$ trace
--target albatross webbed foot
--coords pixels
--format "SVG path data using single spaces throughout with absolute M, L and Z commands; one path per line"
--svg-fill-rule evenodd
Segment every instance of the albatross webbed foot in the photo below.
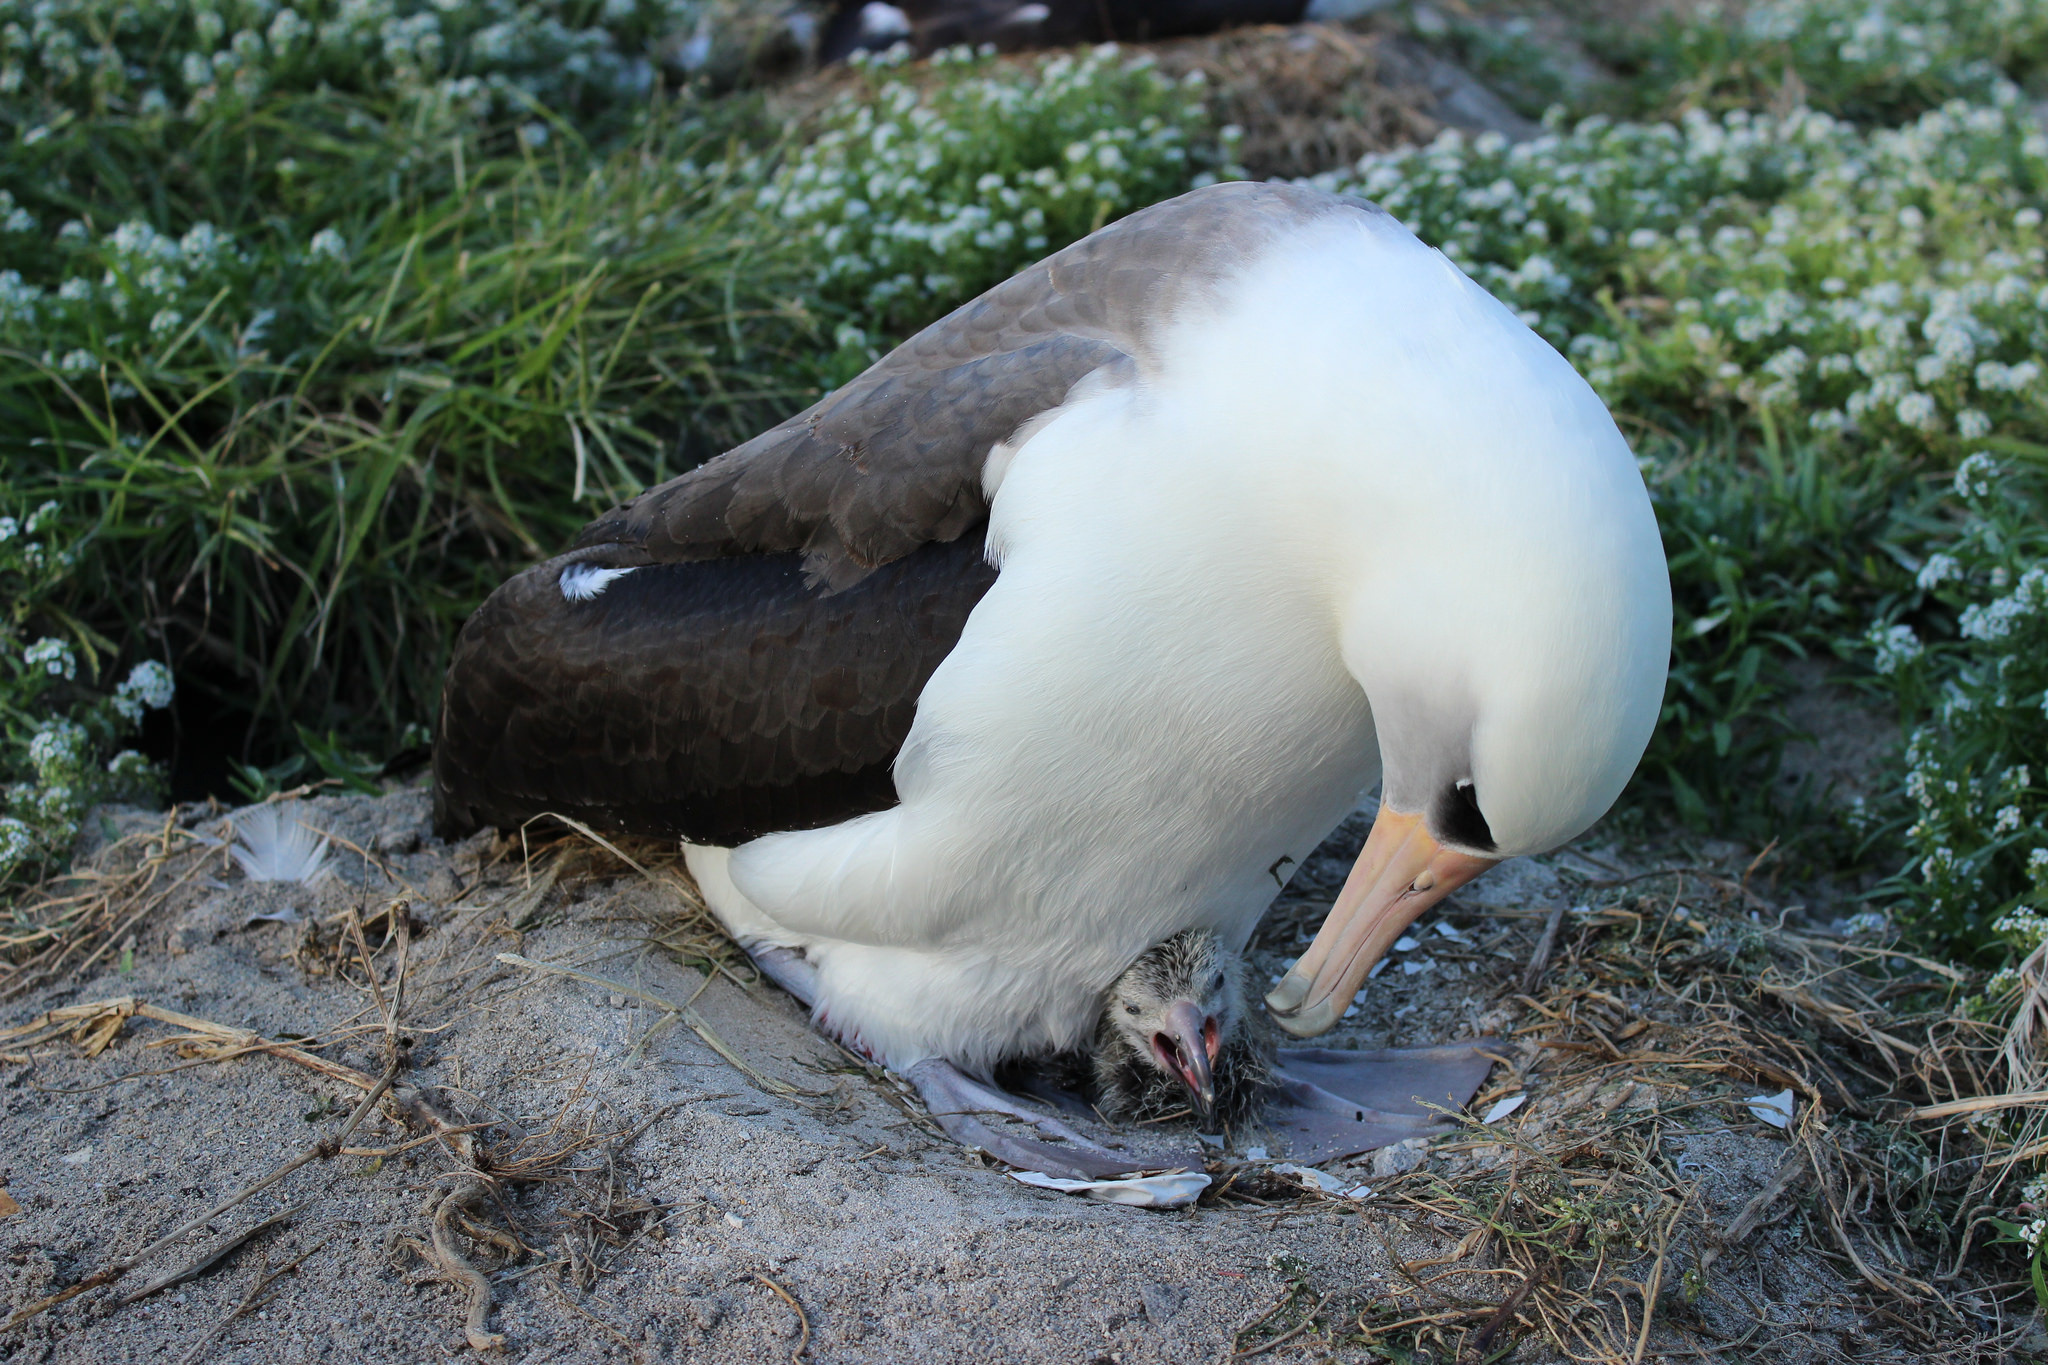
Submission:
M 1029 1108 L 1006 1092 L 971 1078 L 943 1059 L 929 1058 L 912 1065 L 902 1074 L 915 1086 L 935 1121 L 959 1144 L 978 1149 L 1015 1168 L 1075 1179 L 1106 1179 L 1149 1169 L 1200 1168 L 1203 1159 L 1198 1151 L 1155 1153 L 1112 1150 L 1093 1142 L 1053 1116 Z M 1004 1120 L 1021 1121 L 1053 1141 L 1021 1136 L 1007 1130 Z
M 1292 1160 L 1311 1164 L 1441 1132 L 1447 1124 L 1437 1108 L 1456 1112 L 1471 1100 L 1496 1058 L 1485 1049 L 1499 1045 L 1495 1039 L 1483 1038 L 1466 1043 L 1428 1048 L 1352 1051 L 1325 1049 L 1281 1049 L 1273 1075 L 1278 1087 L 1266 1114 L 1269 1126 L 1286 1140 Z
M 799 950 L 766 944 L 742 946 L 756 967 L 807 1008 L 814 1009 L 820 992 L 818 971 Z

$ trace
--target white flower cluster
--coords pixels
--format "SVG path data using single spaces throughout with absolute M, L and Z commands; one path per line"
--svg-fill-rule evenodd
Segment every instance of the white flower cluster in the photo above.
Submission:
M 28 758 L 41 782 L 54 783 L 71 779 L 86 765 L 90 743 L 89 737 L 81 724 L 66 718 L 58 718 L 44 723 L 32 736 L 28 750 Z
M 1874 666 L 1879 673 L 1890 675 L 1922 655 L 1923 647 L 1916 633 L 1910 626 L 1900 624 L 1887 627 L 1873 627 L 1868 638 L 1874 652 Z
M 132 724 L 140 722 L 145 711 L 166 709 L 173 699 L 175 688 L 170 670 L 157 660 L 145 660 L 135 666 L 118 687 L 111 702 L 117 713 Z
M 356 93 L 409 95 L 481 113 L 538 102 L 556 108 L 644 99 L 658 81 L 657 54 L 682 67 L 684 40 L 704 17 L 701 0 L 609 0 L 595 7 L 570 0 L 302 0 L 287 6 L 272 0 L 137 0 L 111 7 L 88 0 L 0 0 L 0 97 L 34 92 L 56 105 L 84 112 L 102 101 L 122 113 L 146 118 L 199 117 L 215 107 L 245 102 L 271 90 L 315 90 L 323 84 Z
M 69 680 L 76 678 L 76 657 L 69 643 L 56 637 L 43 637 L 23 652 L 23 661 L 32 670 L 40 671 L 51 677 Z
M 1960 623 L 1960 632 L 1964 637 L 1986 641 L 2002 641 L 2029 618 L 2038 617 L 2048 605 L 2048 565 L 2035 565 L 2025 571 L 2011 593 L 1982 604 L 1972 604 L 1964 609 Z
M 1999 917 L 1992 926 L 1996 932 L 2007 935 L 2026 951 L 2048 939 L 2048 919 L 2032 909 L 2023 907 Z
M 1998 463 L 1988 452 L 1978 451 L 1966 457 L 1958 467 L 1953 479 L 1953 486 L 1957 496 L 1965 499 L 1988 497 L 1992 485 L 2002 472 Z
M 872 89 L 845 95 L 828 115 L 826 131 L 793 154 L 758 192 L 758 202 L 791 230 L 815 243 L 820 291 L 885 324 L 920 322 L 1121 213 L 1186 189 L 1201 171 L 1192 143 L 1203 112 L 1196 96 L 1160 74 L 1149 59 L 1129 59 L 1111 44 L 1076 56 L 1057 55 L 1031 68 L 1000 68 L 962 49 L 940 64 L 945 79 L 917 88 L 887 76 L 888 62 L 870 62 Z M 739 169 L 721 163 L 684 173 L 721 179 Z
M 12 816 L 0 815 L 0 882 L 11 877 L 15 870 L 31 860 L 39 851 L 39 843 L 32 828 L 23 821 Z

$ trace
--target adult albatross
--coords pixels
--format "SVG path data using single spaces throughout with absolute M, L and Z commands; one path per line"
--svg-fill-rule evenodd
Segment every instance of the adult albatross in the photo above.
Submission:
M 435 753 L 437 821 L 449 832 L 556 811 L 603 828 L 681 838 L 706 899 L 731 931 L 812 1001 L 820 1025 L 919 1082 L 936 1111 L 1001 1108 L 1007 1097 L 978 1083 L 998 1061 L 1072 1048 L 1095 1026 L 1106 987 L 1148 947 L 1195 928 L 1240 951 L 1280 882 L 1378 779 L 1384 799 L 1363 852 L 1313 944 L 1267 999 L 1280 1027 L 1305 1038 L 1333 1025 L 1382 953 L 1430 905 L 1501 858 L 1558 847 L 1605 812 L 1637 763 L 1659 710 L 1669 645 L 1670 591 L 1659 536 L 1633 455 L 1589 386 L 1512 313 L 1378 207 L 1301 187 L 1234 183 L 1201 188 L 1113 223 L 963 305 L 802 414 L 592 521 L 569 551 L 510 579 L 467 621 L 450 662 Z M 1063 1132 L 1068 1168 L 1102 1172 Z M 1053 1146 L 1003 1150 L 1046 1170 Z

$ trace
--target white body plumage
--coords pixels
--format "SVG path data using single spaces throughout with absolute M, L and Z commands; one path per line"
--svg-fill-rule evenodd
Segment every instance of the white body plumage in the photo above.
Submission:
M 1079 1043 L 1095 1024 L 1103 990 L 1141 952 L 1179 930 L 1201 926 L 1240 948 L 1286 876 L 1385 771 L 1390 799 L 1458 774 L 1477 785 L 1498 855 L 1531 852 L 1568 840 L 1600 815 L 1625 783 L 1654 722 L 1669 639 L 1669 594 L 1657 532 L 1634 459 L 1599 400 L 1561 357 L 1456 268 L 1383 215 L 1339 214 L 1287 233 L 1163 333 L 1156 360 L 1128 383 L 1088 383 L 990 458 L 990 547 L 1002 573 L 925 689 L 894 772 L 901 805 L 824 829 L 769 835 L 735 849 L 690 848 L 687 859 L 714 910 L 741 940 L 801 949 L 818 970 L 820 1022 L 895 1068 L 934 1055 L 970 1069 Z

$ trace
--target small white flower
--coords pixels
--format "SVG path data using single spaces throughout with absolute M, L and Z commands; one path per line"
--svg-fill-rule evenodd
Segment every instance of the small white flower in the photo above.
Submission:
M 175 684 L 169 669 L 159 661 L 145 659 L 134 667 L 127 678 L 117 687 L 113 701 L 116 710 L 132 723 L 139 722 L 145 710 L 160 710 L 169 706 L 175 694 Z
M 330 227 L 321 230 L 312 237 L 308 247 L 309 255 L 314 258 L 345 262 L 349 254 L 346 241 L 338 231 Z
M 33 830 L 24 822 L 11 816 L 0 816 L 0 876 L 4 876 L 32 856 L 37 849 L 37 840 Z
M 2017 832 L 2022 822 L 2022 812 L 2017 805 L 2010 805 L 2000 809 L 1995 818 L 1993 829 L 1994 836 Z
M 72 680 L 76 675 L 76 661 L 71 646 L 63 640 L 53 637 L 44 637 L 24 651 L 23 660 L 32 668 L 41 668 L 47 675 Z
M 1953 555 L 1945 553 L 1935 553 L 1928 558 L 1916 576 L 1916 584 L 1923 590 L 1931 589 L 1944 582 L 1961 578 L 1962 572 L 1959 564 Z
M 1899 421 L 1904 425 L 1929 430 L 1937 424 L 1938 410 L 1934 399 L 1925 393 L 1910 392 L 1898 401 L 1895 411 Z
M 59 781 L 67 771 L 75 769 L 81 762 L 89 740 L 83 728 L 74 721 L 59 719 L 47 723 L 32 736 L 28 749 L 29 761 L 44 782 Z
M 1873 628 L 1866 638 L 1875 650 L 1874 667 L 1879 673 L 1889 675 L 1921 655 L 1923 647 L 1916 634 L 1910 626 L 1900 624 L 1884 629 Z
M 1954 477 L 1953 486 L 1957 495 L 1964 498 L 1989 496 L 1992 481 L 2002 473 L 2000 465 L 1988 452 L 1979 451 L 1967 457 L 1959 466 Z

